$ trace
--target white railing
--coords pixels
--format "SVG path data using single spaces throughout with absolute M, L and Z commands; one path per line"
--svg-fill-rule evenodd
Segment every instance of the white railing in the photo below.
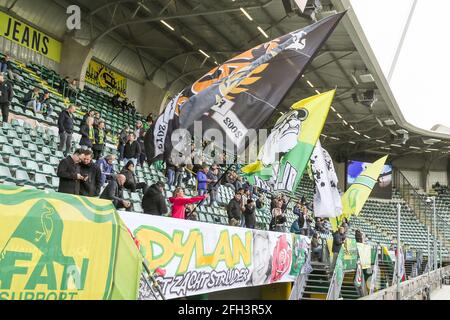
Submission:
M 406 300 L 413 299 L 419 294 L 428 289 L 431 291 L 441 286 L 442 280 L 445 276 L 450 276 L 450 266 L 448 266 L 434 271 L 432 271 L 428 274 L 424 274 L 418 277 L 404 282 L 400 284 L 400 300 Z M 396 296 L 397 290 L 396 286 L 392 286 L 383 290 L 367 296 L 360 299 L 362 300 L 396 300 Z

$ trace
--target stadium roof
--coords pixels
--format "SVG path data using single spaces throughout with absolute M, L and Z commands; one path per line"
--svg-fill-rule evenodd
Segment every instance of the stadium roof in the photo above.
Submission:
M 42 5 L 42 1 L 1 1 L 3 6 L 60 39 L 65 36 L 65 9 L 72 4 L 77 4 L 82 8 L 83 28 L 75 33 L 75 37 L 82 43 L 94 45 L 94 56 L 118 69 L 136 81 L 152 80 L 173 93 L 194 81 L 207 71 L 231 57 L 256 45 L 312 23 L 317 19 L 350 7 L 349 0 L 320 0 L 321 8 L 315 8 L 309 0 L 306 12 L 302 14 L 296 6 L 288 13 L 282 1 L 266 0 L 140 0 L 115 0 L 109 1 L 87 0 L 45 0 L 49 6 Z M 337 92 L 322 138 L 323 144 L 337 155 L 348 157 L 361 152 L 397 156 L 428 153 L 437 156 L 447 155 L 450 150 L 449 136 L 419 129 L 408 124 L 402 115 L 365 37 L 354 13 L 350 10 L 299 81 L 294 86 L 280 108 L 280 112 L 286 111 L 292 103 L 308 96 L 335 88 Z M 378 100 L 370 107 L 372 90 Z M 277 112 L 267 127 L 281 115 Z

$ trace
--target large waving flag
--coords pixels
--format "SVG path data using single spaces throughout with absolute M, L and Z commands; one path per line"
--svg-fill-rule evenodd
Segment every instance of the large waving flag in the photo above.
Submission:
M 228 143 L 225 150 L 241 152 L 245 146 L 246 137 L 250 129 L 259 129 L 273 113 L 278 105 L 283 99 L 291 87 L 313 59 L 317 51 L 328 38 L 345 13 L 343 12 L 326 18 L 318 22 L 258 46 L 228 61 L 222 65 L 212 70 L 191 86 L 183 90 L 178 97 L 169 103 L 176 106 L 176 111 L 173 117 L 179 116 L 179 127 L 189 129 L 193 132 L 193 122 L 201 119 L 203 131 L 213 128 L 217 129 L 232 143 Z M 171 141 L 167 134 L 177 129 L 176 122 L 171 122 L 171 128 L 167 130 L 158 129 L 156 122 L 149 130 L 157 134 L 166 134 L 165 141 Z M 146 143 L 146 149 L 148 160 L 152 162 L 155 148 L 154 139 L 147 138 Z M 171 143 L 167 145 L 160 144 L 159 154 L 170 154 Z
M 264 166 L 263 161 L 259 160 L 242 168 L 242 173 L 246 175 L 249 183 L 254 184 L 261 180 L 268 181 L 272 176 L 277 180 L 279 163 L 275 162 L 271 163 L 275 158 L 275 154 L 269 154 L 269 151 L 273 153 L 280 148 L 267 146 L 267 144 L 272 144 L 283 145 L 286 156 L 296 148 L 298 155 L 300 152 L 299 166 L 301 169 L 299 181 L 300 181 L 304 168 L 309 160 L 311 154 L 323 128 L 325 122 L 336 90 L 332 90 L 327 92 L 304 99 L 291 106 L 292 111 L 298 113 L 300 121 L 298 128 L 296 141 L 295 145 L 283 140 L 279 141 L 275 141 L 270 137 L 283 137 L 290 136 L 290 128 L 295 126 L 289 124 L 298 123 L 290 120 L 291 116 L 283 116 L 277 122 L 277 124 L 263 147 L 258 157 L 260 159 L 265 158 L 267 162 L 268 166 Z
M 329 110 L 335 94 L 335 89 L 327 92 L 302 100 L 291 107 L 295 110 L 304 110 L 307 114 L 306 119 L 302 122 L 302 126 L 297 145 L 290 151 L 282 157 L 275 186 L 275 190 L 282 190 L 294 192 L 301 180 L 305 168 L 308 162 L 325 123 Z
M 321 147 L 320 140 L 318 140 L 311 157 L 310 161 L 315 182 L 314 205 L 314 217 L 336 217 L 341 215 L 342 211 L 342 204 L 340 195 L 338 189 L 338 180 L 331 157 L 327 151 Z
M 361 173 L 355 181 L 344 194 L 342 197 L 343 213 L 338 219 L 345 218 L 348 218 L 352 215 L 358 215 L 369 197 L 371 192 L 381 173 L 388 156 L 386 155 L 367 167 L 365 171 Z M 337 230 L 338 223 L 337 219 L 330 219 L 334 231 Z

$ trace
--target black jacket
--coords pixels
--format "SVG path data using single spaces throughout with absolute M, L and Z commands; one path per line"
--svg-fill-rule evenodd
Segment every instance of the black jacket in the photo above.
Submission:
M 101 172 L 100 167 L 92 162 L 88 165 L 80 164 L 80 171 L 83 176 L 89 176 L 88 181 L 81 181 L 80 186 L 80 195 L 92 197 L 96 197 L 99 196 L 101 187 Z
M 337 231 L 333 233 L 333 239 L 332 252 L 335 253 L 339 253 L 340 249 L 346 238 L 345 234 L 342 235 L 338 232 L 340 231 Z
M 33 90 L 29 90 L 24 96 L 23 98 L 23 102 L 26 103 L 27 103 L 35 99 L 40 98 L 37 96 L 33 97 L 34 93 L 34 91 Z
M 13 84 L 9 81 L 5 81 L 2 83 L 0 83 L 0 103 L 3 104 L 10 104 L 14 95 L 13 88 Z
M 119 135 L 119 146 L 124 145 L 127 143 L 128 135 L 128 133 L 124 130 L 122 130 Z
M 123 174 L 126 178 L 126 183 L 125 181 L 124 187 L 132 192 L 135 192 L 136 190 L 137 180 L 135 175 L 132 171 L 125 168 L 124 167 L 120 173 L 121 174 Z
M 74 133 L 73 132 L 73 118 L 71 114 L 66 110 L 63 110 L 60 114 L 58 118 L 58 123 L 59 133 L 66 132 L 70 134 Z
M 110 180 L 108 184 L 102 193 L 100 197 L 102 199 L 104 199 L 111 200 L 116 208 L 119 208 L 122 203 L 123 199 L 123 190 L 119 185 L 116 179 L 115 178 L 111 180 Z
M 252 206 L 246 205 L 244 213 L 245 223 L 246 227 L 252 226 L 254 227 L 256 223 L 256 217 L 255 213 L 256 209 L 255 205 Z
M 60 178 L 58 192 L 66 193 L 70 194 L 79 195 L 80 189 L 80 180 L 77 179 L 77 176 L 80 172 L 80 168 L 78 164 L 75 164 L 71 156 L 69 156 L 60 161 L 57 171 L 57 176 Z
M 92 143 L 90 139 L 89 138 L 89 129 L 88 125 L 84 124 L 80 127 L 80 130 L 81 138 L 79 144 L 84 146 L 91 147 L 92 147 Z
M 99 133 L 100 129 L 96 128 L 94 128 L 95 143 L 93 147 L 93 149 L 98 150 L 103 150 L 104 146 L 106 143 L 106 132 L 103 128 L 103 143 L 101 144 L 99 144 L 100 140 Z
M 168 211 L 166 203 L 164 197 L 163 193 L 160 191 L 156 185 L 153 185 L 148 188 L 143 197 L 142 202 L 142 207 L 145 213 L 149 214 L 158 215 L 166 214 Z
M 124 158 L 130 159 L 133 158 L 138 158 L 141 152 L 140 149 L 139 143 L 136 141 L 134 141 L 134 142 L 130 144 L 128 141 L 125 145 L 124 152 Z
M 227 206 L 227 211 L 228 217 L 229 219 L 233 218 L 237 220 L 240 220 L 241 218 L 241 203 L 234 198 L 232 199 L 231 199 Z

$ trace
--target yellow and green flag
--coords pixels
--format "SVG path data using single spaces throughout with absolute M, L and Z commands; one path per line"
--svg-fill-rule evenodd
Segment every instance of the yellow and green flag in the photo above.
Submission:
M 302 123 L 297 145 L 282 157 L 277 177 L 277 181 L 275 185 L 275 190 L 282 190 L 294 192 L 301 180 L 304 170 L 308 163 L 317 141 L 319 138 L 326 120 L 332 102 L 335 94 L 335 89 L 327 92 L 307 98 L 296 103 L 292 107 L 293 110 L 305 110 L 306 116 Z
M 334 231 L 337 230 L 339 219 L 348 218 L 352 215 L 358 215 L 369 197 L 372 190 L 376 183 L 378 178 L 382 171 L 388 156 L 384 156 L 372 164 L 368 166 L 366 170 L 360 174 L 353 184 L 349 188 L 342 197 L 343 212 L 342 215 L 336 218 L 329 218 Z
M 89 198 L 54 192 L 0 185 L 0 300 L 64 300 L 137 299 L 142 259 L 137 248 L 111 202 L 95 198 Z
M 258 181 L 266 181 L 275 175 L 278 181 L 276 185 L 276 190 L 281 190 L 294 191 L 301 179 L 304 170 L 309 160 L 316 143 L 321 133 L 327 117 L 332 102 L 335 94 L 335 89 L 327 92 L 304 99 L 292 105 L 291 109 L 294 110 L 302 111 L 300 130 L 297 139 L 297 144 L 285 154 L 280 163 L 280 170 L 274 170 L 272 166 L 266 166 L 259 160 L 242 168 L 241 170 L 251 184 L 257 184 Z

